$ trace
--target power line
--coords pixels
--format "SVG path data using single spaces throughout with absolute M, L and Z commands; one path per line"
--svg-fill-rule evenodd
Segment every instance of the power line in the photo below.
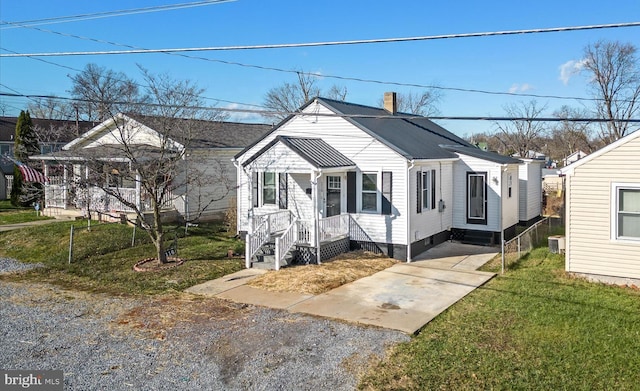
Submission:
M 583 101 L 599 101 L 604 100 L 601 98 L 592 98 L 526 93 L 519 93 L 499 91 L 492 91 L 476 89 L 443 86 L 414 83 L 405 83 L 336 75 L 324 74 L 321 75 L 313 72 L 304 72 L 297 70 L 287 69 L 222 60 L 190 55 L 182 53 L 164 52 L 162 54 L 178 56 L 186 58 L 237 66 L 285 73 L 298 74 L 302 73 L 309 76 L 327 78 L 338 80 L 405 87 L 431 89 L 449 91 L 505 96 L 515 96 L 533 98 L 555 99 Z M 135 50 L 151 50 L 131 45 L 72 34 L 60 32 L 36 27 L 23 26 L 39 31 L 52 34 L 116 46 L 126 47 Z M 221 101 L 229 103 L 234 103 L 258 107 L 264 107 L 264 106 L 225 101 Z M 8 49 L 0 48 L 18 55 L 19 53 Z M 46 61 L 37 57 L 29 56 L 35 60 Z M 65 66 L 49 62 L 51 64 L 69 68 Z M 209 99 L 216 100 L 215 98 L 207 98 Z
M 4 25 L 8 24 L 9 26 L 0 27 L 0 30 L 41 25 L 55 24 L 79 21 L 90 20 L 113 17 L 164 11 L 188 8 L 204 6 L 223 3 L 232 2 L 237 0 L 206 0 L 194 2 L 164 5 L 124 10 L 108 11 L 94 13 L 66 16 L 29 20 L 17 22 L 9 22 L 1 21 L 0 24 Z
M 454 34 L 397 38 L 366 39 L 360 40 L 333 41 L 283 44 L 244 45 L 230 46 L 221 46 L 186 48 L 154 49 L 142 49 L 102 51 L 60 52 L 49 52 L 18 54 L 0 54 L 0 57 L 50 57 L 73 56 L 102 55 L 139 54 L 164 53 L 171 52 L 175 53 L 209 51 L 228 51 L 274 49 L 350 45 L 388 43 L 463 38 L 510 35 L 559 32 L 628 27 L 640 27 L 640 22 L 624 23 L 548 28 L 486 32 Z
M 277 111 L 234 108 L 224 108 L 200 106 L 176 106 L 153 103 L 139 102 L 113 101 L 106 103 L 115 104 L 126 104 L 136 106 L 165 107 L 174 107 L 237 113 L 246 113 L 259 114 L 263 116 L 276 115 L 302 115 L 308 117 L 327 117 L 350 118 L 394 119 L 417 119 L 444 120 L 483 121 L 491 121 L 495 122 L 506 121 L 556 122 L 596 122 L 600 123 L 607 122 L 640 123 L 640 119 L 633 118 L 623 119 L 587 118 L 557 117 L 540 117 L 536 118 L 520 117 L 488 116 L 434 116 L 426 117 L 418 115 L 405 114 L 395 115 L 339 114 L 329 113 L 317 113 L 287 112 Z M 52 98 L 76 102 L 93 103 L 100 103 L 100 101 L 89 99 L 82 99 L 44 95 L 19 94 L 15 93 L 0 92 L 0 96 L 42 99 Z

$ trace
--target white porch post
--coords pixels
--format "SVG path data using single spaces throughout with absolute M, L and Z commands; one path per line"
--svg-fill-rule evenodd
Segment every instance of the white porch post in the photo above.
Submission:
M 70 186 L 68 182 L 68 174 L 67 169 L 68 171 L 68 167 L 65 163 L 65 165 L 63 165 L 63 180 L 62 187 L 63 199 L 63 203 L 64 209 L 67 209 L 68 201 L 67 203 L 69 188 Z
M 139 211 L 142 211 L 142 204 L 141 195 L 142 197 L 141 190 L 141 178 L 139 172 L 136 171 L 136 181 L 135 185 L 136 197 L 136 206 Z
M 319 225 L 319 206 L 318 181 L 321 175 L 321 171 L 311 171 L 312 197 L 313 206 L 314 235 L 314 242 L 316 249 L 317 264 L 321 264 L 321 255 Z

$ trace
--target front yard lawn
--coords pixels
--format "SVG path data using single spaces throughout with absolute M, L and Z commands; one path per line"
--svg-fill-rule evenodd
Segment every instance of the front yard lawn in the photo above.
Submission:
M 640 290 L 590 283 L 568 276 L 564 271 L 564 256 L 549 253 L 546 248 L 537 248 L 505 274 L 498 276 L 457 303 L 424 327 L 420 334 L 407 343 L 395 346 L 387 360 L 374 366 L 362 380 L 358 388 L 368 390 L 440 390 L 498 389 L 575 390 L 637 390 L 640 383 Z
M 0 225 L 14 224 L 33 221 L 39 220 L 43 220 L 52 219 L 49 217 L 43 216 L 37 212 L 32 208 L 23 208 L 12 206 L 9 200 L 2 200 L 0 203 Z
M 187 260 L 182 266 L 158 272 L 136 272 L 131 269 L 136 262 L 155 255 L 154 248 L 144 231 L 137 229 L 135 245 L 131 246 L 133 227 L 119 224 L 93 224 L 90 231 L 86 227 L 86 222 L 62 222 L 0 233 L 0 256 L 14 258 L 24 262 L 39 263 L 45 266 L 27 272 L 0 276 L 3 279 L 48 282 L 69 288 L 116 294 L 155 294 L 180 291 L 190 286 L 243 269 L 244 260 L 237 258 L 227 258 L 228 249 L 239 249 L 243 244 L 222 231 L 218 225 L 202 225 L 196 228 L 190 228 L 188 234 L 184 237 L 184 226 L 175 230 L 178 236 L 178 256 Z M 70 228 L 73 223 L 75 228 L 74 236 L 73 263 L 69 263 Z

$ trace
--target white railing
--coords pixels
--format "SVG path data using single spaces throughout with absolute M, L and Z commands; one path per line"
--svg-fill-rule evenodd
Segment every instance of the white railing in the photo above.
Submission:
M 319 239 L 321 242 L 326 240 L 340 236 L 349 235 L 349 229 L 350 215 L 346 214 L 342 214 L 322 219 L 319 220 Z
M 119 198 L 112 195 L 108 195 L 105 191 L 99 188 L 95 188 L 92 190 L 98 192 L 98 194 L 103 193 L 107 197 L 107 201 L 104 206 L 105 212 L 109 211 L 126 212 L 133 212 L 136 210 L 128 206 L 123 202 Z M 136 195 L 136 188 L 111 188 L 112 191 L 117 193 L 123 199 L 127 202 L 136 205 L 137 196 Z
M 288 210 L 283 210 L 276 212 L 262 215 L 254 216 L 253 221 L 253 228 L 262 224 L 268 220 L 272 233 L 277 232 L 285 230 L 291 223 L 293 216 L 292 212 Z
M 282 236 L 276 238 L 275 245 L 275 270 L 280 270 L 280 264 L 289 250 L 297 243 L 298 225 L 298 221 L 295 217 L 292 222 L 282 235 Z
M 47 185 L 44 187 L 45 197 L 45 208 L 66 208 L 67 190 L 66 185 Z
M 302 244 L 315 245 L 314 225 L 312 221 L 303 220 L 299 220 L 297 225 L 297 229 L 298 233 L 297 234 L 298 242 Z
M 254 229 L 254 232 L 250 234 L 247 234 L 246 239 L 245 264 L 246 268 L 250 268 L 251 264 L 251 260 L 258 251 L 270 238 L 270 234 L 269 221 L 267 220 Z

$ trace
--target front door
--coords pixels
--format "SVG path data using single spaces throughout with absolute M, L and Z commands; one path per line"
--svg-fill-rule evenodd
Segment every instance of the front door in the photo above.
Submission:
M 327 181 L 326 212 L 326 217 L 329 217 L 341 214 L 341 176 L 327 176 Z

